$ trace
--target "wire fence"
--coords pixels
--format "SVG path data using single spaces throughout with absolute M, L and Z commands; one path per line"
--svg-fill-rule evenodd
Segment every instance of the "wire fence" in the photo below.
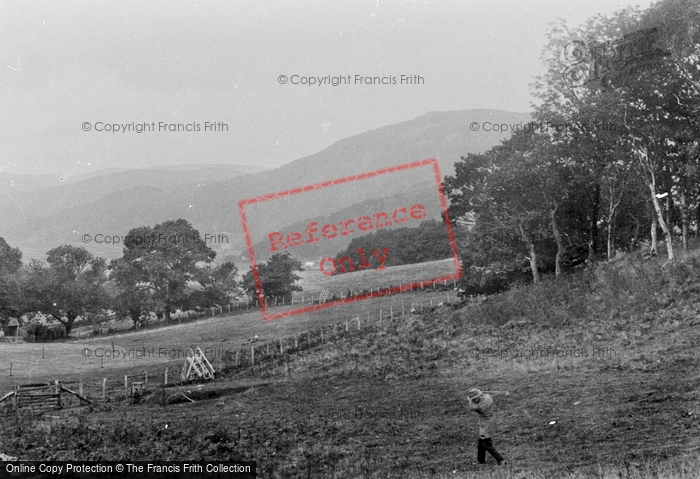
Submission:
M 228 304 L 179 312 L 172 315 L 169 322 L 159 318 L 137 322 L 131 329 L 120 328 L 103 321 L 99 323 L 87 326 L 81 322 L 76 322 L 74 331 L 68 336 L 64 327 L 55 325 L 47 325 L 41 324 L 41 327 L 31 327 L 27 324 L 14 328 L 11 334 L 6 334 L 0 338 L 0 342 L 11 342 L 21 339 L 27 342 L 50 342 L 109 335 L 121 333 L 133 330 L 150 329 L 166 327 L 173 325 L 196 321 L 208 317 L 227 316 L 247 313 L 251 310 L 260 310 L 260 301 L 256 298 L 249 297 L 244 300 L 235 301 Z M 267 308 L 301 305 L 310 305 L 355 297 L 380 291 L 381 287 L 357 290 L 353 289 L 331 291 L 325 290 L 315 294 L 308 294 L 295 295 L 290 298 L 283 296 L 264 296 Z M 421 286 L 420 290 L 445 291 L 451 291 L 458 285 L 455 280 L 447 281 L 443 281 Z M 411 292 L 411 288 L 407 287 L 400 292 Z
M 286 372 L 287 377 L 291 377 L 290 360 L 294 354 L 345 337 L 350 337 L 367 330 L 376 331 L 387 330 L 396 320 L 403 319 L 412 314 L 423 314 L 439 306 L 449 303 L 448 299 L 458 300 L 456 295 L 447 295 L 444 302 L 433 298 L 406 303 L 402 301 L 401 307 L 381 308 L 333 323 L 326 324 L 290 335 L 266 341 L 250 341 L 234 351 L 227 351 L 223 354 L 223 350 L 209 349 L 212 353 L 208 359 L 213 366 L 216 374 L 223 372 L 261 378 L 268 377 L 281 366 Z M 147 393 L 159 394 L 164 407 L 176 396 L 183 397 L 181 393 L 171 393 L 171 388 L 188 384 L 190 380 L 182 377 L 183 363 L 153 364 L 143 368 L 133 368 L 119 375 L 113 374 L 95 378 L 96 374 L 91 374 L 91 378 L 67 378 L 60 380 L 60 385 L 73 387 L 75 392 L 89 400 L 96 402 L 120 401 L 129 399 L 137 401 Z M 69 396 L 60 406 L 65 407 L 76 406 L 84 403 Z M 13 376 L 13 366 L 10 362 L 9 376 Z M 189 350 L 194 355 L 195 346 Z

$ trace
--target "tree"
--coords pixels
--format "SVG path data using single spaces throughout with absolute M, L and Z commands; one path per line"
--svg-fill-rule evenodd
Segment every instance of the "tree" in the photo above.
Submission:
M 111 270 L 110 279 L 110 287 L 112 308 L 118 316 L 123 318 L 127 317 L 131 319 L 136 327 L 142 324 L 142 317 L 147 315 L 157 307 L 153 297 L 153 292 L 149 283 L 140 281 L 140 271 L 132 264 L 121 258 L 111 261 L 109 268 Z
M 66 335 L 70 336 L 74 323 L 78 317 L 86 318 L 103 310 L 108 306 L 108 300 L 104 286 L 107 280 L 106 263 L 103 258 L 95 257 L 84 248 L 64 245 L 48 251 L 45 263 L 33 260 L 27 268 L 26 280 L 24 287 L 27 298 L 27 310 L 43 313 L 65 326 Z
M 365 268 L 376 268 L 382 265 L 386 267 L 432 261 L 452 257 L 452 250 L 447 230 L 443 222 L 435 220 L 425 220 L 416 227 L 404 227 L 392 229 L 381 229 L 352 239 L 346 249 L 338 253 L 335 258 L 336 264 L 341 265 L 336 268 L 334 275 L 362 269 L 360 265 L 365 264 Z M 388 250 L 381 263 L 373 253 L 375 251 L 382 252 L 384 248 Z M 349 261 L 339 262 L 344 258 L 351 258 Z M 358 250 L 363 250 L 364 260 Z
M 4 322 L 9 317 L 17 317 L 21 315 L 22 311 L 22 292 L 20 275 L 22 264 L 22 252 L 17 248 L 13 248 L 7 244 L 4 238 L 0 237 L 0 321 Z
M 193 290 L 188 297 L 187 303 L 191 307 L 210 307 L 223 305 L 228 303 L 239 296 L 238 282 L 236 278 L 239 270 L 231 260 L 214 267 L 208 266 L 199 269 L 194 276 L 194 280 L 198 283 L 199 288 Z
M 526 252 L 534 282 L 540 281 L 536 243 L 542 238 L 549 237 L 548 229 L 553 226 L 558 242 L 562 235 L 557 227 L 556 214 L 562 200 L 551 184 L 555 175 L 547 136 L 520 130 L 514 133 L 510 138 L 483 155 L 470 155 L 465 161 L 475 161 L 474 165 L 463 167 L 456 163 L 456 176 L 446 178 L 445 187 L 451 202 L 450 217 L 459 218 L 458 213 L 472 212 L 481 236 L 485 238 L 512 238 L 518 241 L 495 241 L 492 245 L 499 249 L 509 246 L 521 251 L 513 251 L 514 259 Z M 474 176 L 468 175 L 470 171 L 476 172 Z
M 4 238 L 0 237 L 0 277 L 16 273 L 22 266 L 22 252 L 17 248 L 13 248 L 6 242 Z
M 156 313 L 162 313 L 167 321 L 171 320 L 171 312 L 177 304 L 185 304 L 189 294 L 188 283 L 196 280 L 200 271 L 199 263 L 211 263 L 217 254 L 200 238 L 199 232 L 183 219 L 165 221 L 152 227 L 141 227 L 130 230 L 124 243 L 123 256 L 121 260 L 113 261 L 110 266 L 115 273 L 115 279 L 125 295 L 130 297 L 130 302 L 135 312 L 137 307 L 143 309 L 145 304 L 155 309 Z
M 599 198 L 607 207 L 606 222 L 609 258 L 613 256 L 616 230 L 627 230 L 632 218 L 637 228 L 648 204 L 654 213 L 651 219 L 652 253 L 656 248 L 657 224 L 663 230 L 669 262 L 674 258 L 672 235 L 679 219 L 685 248 L 693 210 L 697 209 L 698 149 L 700 142 L 700 68 L 700 7 L 695 0 L 661 0 L 644 11 L 630 8 L 619 11 L 609 17 L 598 15 L 579 28 L 572 31 L 563 23 L 550 31 L 543 58 L 548 72 L 534 83 L 535 96 L 543 102 L 537 108 L 538 117 L 559 117 L 575 124 L 597 116 L 619 126 L 613 137 L 594 131 L 569 141 L 575 160 L 587 163 L 593 194 L 591 206 L 591 242 L 596 246 Z M 635 204 L 640 181 L 646 191 L 647 205 L 640 204 L 640 212 L 619 216 L 621 204 Z M 612 83 L 613 89 L 598 80 L 617 73 L 626 81 Z M 636 199 L 628 202 L 630 194 Z
M 244 274 L 242 284 L 243 289 L 252 297 L 257 296 L 263 303 L 265 295 L 269 297 L 274 296 L 283 298 L 287 301 L 291 301 L 293 292 L 297 291 L 302 291 L 302 287 L 294 283 L 302 278 L 295 273 L 305 271 L 302 267 L 302 263 L 291 256 L 289 252 L 277 253 L 271 257 L 266 263 L 262 263 L 257 266 L 258 277 L 262 287 L 262 291 L 257 292 L 252 266 L 249 271 Z

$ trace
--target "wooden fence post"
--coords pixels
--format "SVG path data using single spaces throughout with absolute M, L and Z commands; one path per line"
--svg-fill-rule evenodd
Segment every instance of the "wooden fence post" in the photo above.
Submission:
M 79 381 L 79 394 L 82 396 L 84 396 L 83 380 L 81 378 Z
M 402 301 L 402 316 L 405 316 L 405 304 L 403 298 Z
M 345 330 L 347 333 L 348 329 L 348 321 L 346 317 L 345 324 Z
M 128 375 L 125 375 L 124 378 L 124 383 L 125 389 L 128 393 Z
M 310 333 L 308 329 L 307 330 L 307 337 L 308 347 L 312 346 L 311 345 Z
M 382 311 L 380 308 L 380 313 L 379 317 L 380 321 L 380 329 L 382 326 L 383 320 Z
M 279 344 L 280 350 L 280 354 L 283 354 L 284 352 L 283 347 L 282 338 L 279 338 Z
M 393 306 L 390 306 L 390 319 L 393 319 Z
M 9 376 L 12 376 L 12 372 L 13 364 L 12 362 L 10 365 L 10 371 Z
M 107 379 L 105 376 L 103 379 L 102 388 L 102 392 L 103 400 L 107 399 L 106 398 L 106 391 Z
M 166 367 L 164 374 L 164 386 L 168 384 L 168 367 Z
M 321 341 L 324 342 L 324 338 L 323 329 L 321 326 L 321 332 L 320 330 L 321 336 Z
M 296 333 L 294 337 L 295 343 L 295 349 L 298 349 L 298 336 Z
M 357 318 L 358 328 L 359 331 L 361 329 L 360 322 L 360 318 L 358 314 Z
M 144 386 L 147 386 L 148 382 L 148 371 L 146 370 L 144 370 Z
M 256 348 L 252 347 L 251 348 L 251 365 L 252 365 L 256 364 L 254 362 L 254 349 Z

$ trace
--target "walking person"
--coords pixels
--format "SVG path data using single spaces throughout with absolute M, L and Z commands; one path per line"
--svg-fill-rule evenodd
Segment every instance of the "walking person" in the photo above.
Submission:
M 491 434 L 494 428 L 494 405 L 492 395 L 483 393 L 479 389 L 473 388 L 468 391 L 469 409 L 479 415 L 479 436 L 477 457 L 479 464 L 485 464 L 485 453 L 489 452 L 499 465 L 505 466 L 506 462 L 502 455 L 498 453 L 492 443 Z

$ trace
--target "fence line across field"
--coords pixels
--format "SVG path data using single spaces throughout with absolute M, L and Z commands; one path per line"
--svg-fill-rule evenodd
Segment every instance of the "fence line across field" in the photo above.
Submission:
M 444 303 L 435 301 L 433 298 L 429 298 L 424 303 L 422 299 L 417 301 L 412 301 L 409 305 L 409 312 L 423 312 L 426 307 L 433 308 L 435 304 L 439 305 Z M 263 346 L 267 349 L 265 351 L 269 353 L 271 343 L 277 343 L 282 344 L 283 338 L 277 338 L 267 342 L 260 343 L 262 345 L 253 346 L 252 349 Z M 309 330 L 304 333 L 297 333 L 294 337 L 295 347 L 293 348 L 298 349 L 299 337 L 305 334 L 307 338 L 307 346 L 311 342 Z M 235 364 L 238 366 L 244 364 L 244 348 L 237 352 Z M 385 314 L 384 310 L 380 308 L 378 312 L 378 316 L 379 326 L 383 325 Z M 355 318 L 349 319 L 345 318 L 345 330 L 349 330 L 349 321 L 358 321 L 358 330 L 359 328 L 359 315 Z M 327 335 L 323 331 L 324 326 L 317 327 L 321 338 L 321 342 L 324 342 Z M 401 309 L 402 316 L 406 315 L 406 302 L 402 300 Z M 144 382 L 148 383 L 147 371 L 135 376 L 144 378 Z M 389 309 L 389 315 L 392 319 L 394 314 L 392 305 Z M 12 375 L 14 365 L 11 361 L 9 377 Z M 46 359 L 45 348 L 42 348 L 42 359 Z M 445 302 L 449 303 L 450 299 L 450 295 L 448 291 Z M 369 321 L 371 313 L 368 309 L 367 314 L 367 321 Z M 251 353 L 252 363 L 254 363 L 255 354 Z M 128 387 L 125 380 L 125 389 L 128 389 Z
M 394 307 L 390 306 L 388 312 L 381 308 L 375 312 L 375 321 L 370 310 L 366 310 L 366 318 L 362 313 L 352 318 L 345 318 L 339 322 L 324 325 L 296 333 L 291 336 L 281 337 L 239 348 L 224 358 L 222 354 L 216 361 L 213 357 L 211 363 L 218 364 L 217 371 L 234 369 L 243 370 L 248 369 L 251 375 L 258 375 L 262 376 L 261 365 L 274 366 L 273 360 L 283 358 L 285 361 L 287 377 L 291 375 L 289 367 L 289 354 L 312 348 L 316 345 L 325 343 L 332 339 L 351 332 L 373 327 L 379 330 L 388 327 L 397 316 L 402 318 L 411 313 L 422 313 L 428 308 L 443 304 L 430 298 L 424 302 L 422 299 L 408 303 L 402 300 L 400 310 L 394 311 Z M 134 396 L 135 391 L 169 387 L 185 384 L 173 365 L 167 367 L 155 366 L 116 377 L 105 376 L 101 380 L 89 381 L 78 379 L 59 381 L 62 387 L 78 384 L 78 391 L 66 390 L 89 401 L 99 399 L 105 401 L 112 395 Z M 10 376 L 12 376 L 13 364 L 10 362 Z M 55 398 L 56 392 L 48 393 Z M 447 303 L 451 296 L 447 293 Z M 40 401 L 30 397 L 30 401 Z M 21 389 L 26 393 L 27 389 Z
M 381 292 L 381 287 L 359 290 L 350 289 L 333 292 L 326 289 L 322 290 L 318 295 L 313 294 L 309 297 L 304 294 L 292 296 L 291 300 L 278 296 L 264 296 L 265 303 L 267 308 L 283 306 L 321 304 L 336 299 L 344 299 L 370 293 Z M 226 305 L 186 311 L 177 315 L 178 324 L 182 324 L 183 315 L 189 321 L 195 320 L 205 317 L 223 316 L 225 314 L 239 313 L 254 308 L 259 308 L 259 299 L 247 297 L 245 301 L 239 300 Z M 33 337 L 34 342 L 41 342 L 67 338 L 64 328 L 51 326 L 43 334 L 30 335 L 24 339 L 30 341 Z M 419 287 L 399 286 L 400 292 L 409 292 L 415 290 L 435 289 L 439 286 L 448 288 L 448 279 L 441 282 L 437 281 L 427 283 L 421 283 Z M 112 329 L 101 324 L 92 325 L 92 331 L 79 333 L 73 336 L 84 335 L 90 338 L 119 331 Z M 20 325 L 13 336 L 4 336 L 0 341 L 14 341 L 27 333 Z M 148 322 L 135 324 L 137 329 L 149 327 Z M 457 286 L 456 279 L 451 279 L 453 289 Z M 163 326 L 160 322 L 157 326 Z M 80 327 L 91 327 L 88 325 Z

